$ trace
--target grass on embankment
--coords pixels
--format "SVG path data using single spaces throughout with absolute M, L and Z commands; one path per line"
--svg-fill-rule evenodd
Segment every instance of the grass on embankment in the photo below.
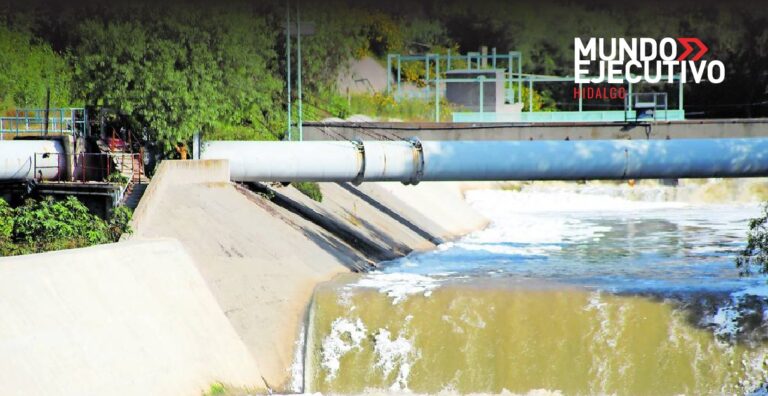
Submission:
M 255 395 L 259 394 L 259 392 L 245 388 L 235 387 L 230 386 L 219 382 L 215 382 L 209 386 L 208 390 L 202 393 L 203 396 L 246 396 Z
M 384 121 L 391 119 L 395 119 L 408 122 L 431 122 L 435 121 L 435 105 L 434 100 L 413 99 L 405 98 L 395 101 L 394 96 L 377 93 L 372 95 L 354 95 L 350 96 L 348 103 L 350 114 L 363 114 Z M 448 122 L 452 120 L 452 108 L 443 98 L 440 102 L 440 121 Z
M 314 182 L 294 182 L 296 183 L 291 183 L 297 190 L 308 197 L 317 202 L 322 202 L 323 196 L 318 183 Z

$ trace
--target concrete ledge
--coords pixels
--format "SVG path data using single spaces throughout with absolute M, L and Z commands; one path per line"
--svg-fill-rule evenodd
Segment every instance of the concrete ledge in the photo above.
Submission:
M 225 160 L 197 160 L 193 161 L 165 160 L 160 163 L 146 190 L 139 204 L 134 211 L 131 223 L 132 228 L 136 231 L 149 215 L 150 209 L 158 206 L 156 202 L 161 194 L 163 189 L 170 185 L 202 183 L 230 183 L 229 163 Z M 126 235 L 123 239 L 130 239 L 130 235 Z

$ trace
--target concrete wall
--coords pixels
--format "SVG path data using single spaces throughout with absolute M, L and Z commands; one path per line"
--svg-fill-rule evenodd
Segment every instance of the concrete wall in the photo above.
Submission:
M 163 161 L 134 216 L 135 232 L 131 240 L 167 237 L 179 240 L 190 254 L 222 310 L 257 362 L 266 382 L 275 389 L 283 390 L 288 388 L 289 368 L 294 358 L 294 345 L 315 285 L 344 272 L 370 270 L 380 260 L 400 257 L 413 251 L 433 248 L 437 239 L 449 239 L 459 234 L 458 229 L 476 229 L 486 224 L 486 220 L 467 209 L 456 209 L 467 205 L 455 194 L 447 194 L 445 189 L 427 183 L 411 188 L 422 191 L 415 210 L 382 187 L 359 190 L 349 184 L 321 183 L 324 200 L 318 204 L 291 187 L 270 186 L 274 198 L 270 200 L 245 188 L 228 182 L 228 164 L 224 161 L 204 160 L 200 161 Z M 446 199 L 460 216 L 450 217 L 462 225 L 454 227 L 440 227 L 426 220 L 432 212 L 438 217 L 444 213 L 429 210 L 430 203 Z M 371 198 L 372 189 L 381 197 L 389 196 L 384 205 Z
M 381 92 L 385 90 L 387 85 L 387 79 L 391 77 L 384 66 L 383 66 L 374 58 L 366 56 L 360 59 L 350 59 L 347 65 L 340 70 L 336 84 L 339 93 L 346 95 L 347 93 L 356 94 L 370 94 L 374 92 Z
M 305 123 L 303 128 L 305 140 L 348 140 L 352 139 L 373 140 L 393 140 L 408 139 L 415 136 L 423 140 L 552 140 L 611 139 L 638 139 L 754 137 L 768 137 L 768 119 L 727 119 L 725 120 L 694 120 L 659 122 L 647 125 L 629 124 L 623 122 L 607 123 L 478 123 L 474 124 L 460 123 L 384 123 L 380 122 L 362 123 L 347 122 L 331 123 Z
M 364 183 L 358 187 L 348 183 L 318 183 L 324 197 L 321 203 L 313 201 L 292 187 L 274 189 L 275 193 L 284 196 L 312 213 L 324 223 L 326 228 L 338 229 L 349 234 L 356 250 L 367 249 L 362 253 L 374 262 L 389 260 L 404 256 L 414 251 L 422 251 L 434 248 L 437 244 L 460 236 L 483 227 L 487 224 L 487 220 L 470 209 L 463 200 L 459 183 L 423 183 L 416 186 L 406 186 L 398 182 L 383 182 L 379 183 Z
M 222 312 L 190 257 L 178 242 L 171 240 L 158 240 L 113 244 L 81 249 L 0 259 L 0 395 L 198 395 L 213 382 L 221 381 L 238 386 L 258 387 L 262 382 L 256 364 Z
M 314 202 L 291 186 L 267 186 L 270 198 L 230 182 L 227 161 L 202 161 L 163 161 L 135 212 L 132 224 L 135 232 L 119 243 L 82 249 L 0 259 L 0 395 L 112 395 L 198 395 L 214 381 L 258 391 L 291 389 L 289 368 L 295 360 L 295 344 L 316 285 L 344 272 L 370 270 L 381 260 L 404 256 L 413 251 L 433 248 L 440 242 L 484 226 L 488 222 L 464 204 L 459 184 L 427 183 L 407 187 L 397 183 L 374 183 L 357 187 L 347 184 L 322 183 L 323 203 Z
M 190 254 L 221 309 L 258 364 L 262 374 L 270 386 L 283 390 L 289 379 L 288 368 L 293 360 L 293 348 L 304 313 L 315 284 L 347 271 L 350 265 L 365 258 L 346 254 L 353 249 L 324 230 L 252 193 L 242 192 L 229 182 L 227 161 L 163 161 L 136 211 L 133 240 L 169 237 L 179 240 Z

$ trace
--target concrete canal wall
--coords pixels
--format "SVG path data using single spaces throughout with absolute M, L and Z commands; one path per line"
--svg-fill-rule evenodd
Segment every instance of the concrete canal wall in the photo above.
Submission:
M 224 380 L 239 386 L 253 386 L 261 381 L 258 367 L 220 308 L 189 254 L 178 241 L 170 239 L 135 241 L 71 250 L 0 259 L 0 395 L 197 395 L 215 381 Z
M 0 259 L 0 273 L 13 270 L 14 276 L 1 276 L 0 309 L 9 320 L 0 325 L 0 361 L 7 363 L 1 376 L 14 394 L 138 394 L 198 395 L 214 381 L 258 391 L 287 389 L 296 340 L 315 286 L 341 273 L 374 269 L 379 261 L 400 257 L 414 251 L 434 248 L 436 244 L 486 226 L 487 220 L 471 210 L 462 198 L 463 183 L 423 183 L 417 186 L 404 186 L 398 183 L 371 183 L 356 187 L 349 184 L 321 183 L 322 203 L 313 201 L 292 187 L 231 184 L 227 161 L 208 161 L 163 161 L 134 214 L 133 233 L 120 243 L 84 249 Z M 41 289 L 40 297 L 29 297 Z

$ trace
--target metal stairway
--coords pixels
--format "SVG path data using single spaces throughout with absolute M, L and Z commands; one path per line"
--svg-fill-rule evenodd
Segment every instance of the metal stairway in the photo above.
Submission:
M 108 170 L 108 174 L 116 172 L 120 174 L 127 183 L 122 193 L 122 197 L 119 203 L 128 207 L 133 210 L 137 207 L 145 191 L 150 180 L 144 172 L 144 165 L 142 161 L 142 157 L 140 153 L 125 152 L 125 149 L 131 145 L 119 144 L 120 145 L 108 144 L 101 139 L 97 143 L 101 152 L 108 154 L 115 168 Z
M 139 184 L 131 183 L 126 190 L 123 197 L 122 204 L 132 210 L 135 210 L 144 194 L 149 183 L 145 183 Z
M 137 207 L 139 202 L 143 195 L 150 180 L 143 171 L 143 165 L 140 156 L 130 153 L 120 151 L 111 153 L 116 166 L 116 170 L 129 181 L 123 193 L 123 197 L 120 203 L 133 210 Z

